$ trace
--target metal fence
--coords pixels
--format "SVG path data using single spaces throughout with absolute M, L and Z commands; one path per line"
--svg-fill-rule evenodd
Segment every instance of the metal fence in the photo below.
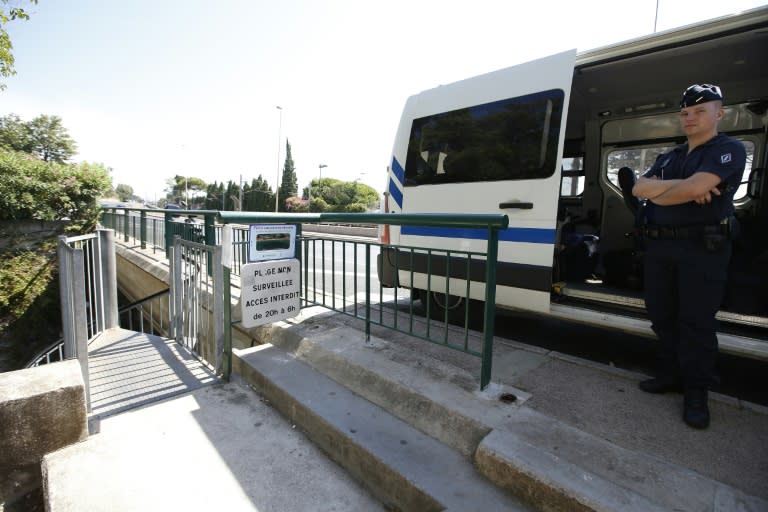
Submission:
M 64 341 L 63 337 L 58 340 L 37 353 L 24 368 L 30 368 L 65 360 L 64 353 Z
M 491 379 L 492 345 L 495 318 L 496 268 L 499 230 L 506 227 L 508 220 L 504 215 L 446 214 L 343 214 L 337 213 L 289 214 L 173 210 L 169 211 L 126 209 L 121 214 L 113 210 L 102 213 L 102 224 L 117 229 L 127 242 L 131 236 L 143 248 L 162 249 L 170 256 L 173 237 L 198 245 L 198 249 L 219 245 L 226 238 L 231 257 L 225 272 L 239 277 L 243 263 L 247 263 L 250 240 L 248 224 L 293 224 L 297 226 L 296 258 L 301 261 L 301 307 L 322 306 L 364 321 L 366 337 L 370 338 L 372 326 L 396 331 L 481 358 L 480 388 L 485 388 Z M 301 234 L 301 225 L 329 223 L 343 224 L 433 226 L 463 229 L 484 229 L 486 233 L 486 250 L 481 252 L 442 250 L 426 247 L 397 247 L 364 240 L 340 240 L 336 237 Z M 394 288 L 387 288 L 378 281 L 373 261 L 384 251 L 395 252 L 396 272 L 400 278 Z M 210 254 L 196 263 L 195 272 L 202 276 L 201 269 L 206 266 L 209 277 L 217 268 Z M 215 224 L 215 219 L 228 226 L 229 234 L 224 238 L 221 224 Z M 417 270 L 414 260 L 419 260 L 421 267 Z M 162 229 L 158 223 L 160 214 L 163 219 Z
M 240 274 L 241 264 L 247 260 L 249 240 L 246 224 L 267 224 L 284 223 L 297 225 L 296 258 L 300 260 L 302 269 L 300 282 L 302 307 L 321 306 L 364 321 L 366 338 L 370 338 L 372 326 L 395 331 L 481 358 L 480 385 L 482 390 L 490 383 L 495 315 L 496 263 L 498 251 L 498 231 L 506 226 L 509 220 L 504 215 L 382 214 L 264 214 L 237 212 L 220 212 L 219 220 L 232 224 L 232 274 Z M 300 225 L 329 222 L 448 227 L 460 229 L 486 229 L 486 252 L 444 250 L 424 247 L 395 247 L 365 240 L 340 240 L 336 238 L 302 234 Z M 380 283 L 373 263 L 380 251 L 394 250 L 399 255 L 395 260 L 404 263 L 395 270 L 402 283 L 389 288 Z M 469 299 L 471 287 L 474 295 L 480 294 L 482 301 Z M 470 272 L 478 263 L 485 273 Z M 418 259 L 425 265 L 417 270 L 414 259 Z M 414 298 L 412 290 L 418 290 L 419 306 Z M 447 300 L 457 301 L 450 308 Z
M 169 310 L 169 302 L 170 290 L 166 289 L 118 309 L 119 326 L 126 329 L 166 337 L 170 331 Z M 37 353 L 25 367 L 29 368 L 61 361 L 65 359 L 64 346 L 64 339 L 63 337 Z
M 170 314 L 171 309 L 170 300 L 170 288 L 168 288 L 120 308 L 118 311 L 120 327 L 130 330 L 165 337 L 169 335 L 171 329 Z
M 170 336 L 212 367 L 217 374 L 223 374 L 225 378 L 229 378 L 229 354 L 225 340 L 225 319 L 229 314 L 230 303 L 225 303 L 225 281 L 228 289 L 229 275 L 225 275 L 221 260 L 221 246 L 212 246 L 185 240 L 178 236 L 174 239 L 171 262 L 171 329 Z
M 90 393 L 88 369 L 88 343 L 103 331 L 118 325 L 117 308 L 117 291 L 114 243 L 114 232 L 110 230 L 98 230 L 92 234 L 73 237 L 63 236 L 59 238 L 57 249 L 59 262 L 59 271 L 63 340 L 63 357 L 67 359 L 76 357 L 79 361 L 85 384 L 86 403 L 90 405 Z M 48 361 L 55 352 L 51 350 L 44 355 Z
M 137 241 L 142 249 L 150 249 L 154 252 L 163 251 L 170 259 L 170 249 L 176 236 L 180 237 L 185 240 L 215 245 L 216 237 L 214 226 L 215 217 L 218 212 L 205 210 L 160 210 L 132 208 L 110 208 L 101 210 L 100 223 L 104 227 L 112 229 L 121 236 L 124 242 Z

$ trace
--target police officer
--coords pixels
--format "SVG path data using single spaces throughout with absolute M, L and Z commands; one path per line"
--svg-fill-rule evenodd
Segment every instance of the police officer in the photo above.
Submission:
M 717 127 L 724 114 L 722 106 L 723 96 L 719 87 L 707 83 L 686 88 L 683 94 L 679 119 L 687 142 L 660 156 L 650 170 L 638 179 L 632 191 L 635 196 L 646 199 L 643 215 L 645 224 L 641 228 L 646 247 L 644 274 L 646 305 L 653 329 L 660 341 L 657 373 L 654 378 L 640 382 L 638 387 L 649 393 L 684 391 L 683 420 L 693 428 L 706 428 L 710 421 L 707 391 L 713 380 L 717 355 L 716 316 L 724 293 L 731 252 L 731 239 L 735 233 L 733 197 L 740 184 L 746 160 L 745 149 L 739 141 L 718 132 Z

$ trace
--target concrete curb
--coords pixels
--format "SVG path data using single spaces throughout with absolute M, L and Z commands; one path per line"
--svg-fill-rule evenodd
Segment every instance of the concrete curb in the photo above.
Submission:
M 527 443 L 511 432 L 493 431 L 480 445 L 475 455 L 477 466 L 484 475 L 500 487 L 507 489 L 535 504 L 538 510 L 549 512 L 562 511 L 585 512 L 589 511 L 662 512 L 667 509 L 656 505 L 634 492 L 606 480 L 554 455 Z
M 515 498 L 507 495 L 482 478 L 471 464 L 455 451 L 403 422 L 273 345 L 265 345 L 235 352 L 233 368 L 289 420 L 302 428 L 310 439 L 351 474 L 362 482 L 391 510 L 416 511 L 467 510 L 502 511 L 531 510 Z
M 754 511 L 768 510 L 768 503 L 680 466 L 619 447 L 605 440 L 560 423 L 525 406 L 501 404 L 496 398 L 503 392 L 525 393 L 495 384 L 487 394 L 472 393 L 429 377 L 422 371 L 411 371 L 406 366 L 386 357 L 388 342 L 374 338 L 368 343 L 363 342 L 360 332 L 322 315 L 322 324 L 302 317 L 294 323 L 274 323 L 269 333 L 270 341 L 327 376 L 414 427 L 447 445 L 475 464 L 489 481 L 527 500 L 538 510 L 648 511 L 689 509 L 719 511 L 733 510 Z
M 436 511 L 442 510 L 441 506 L 424 492 L 367 451 L 342 431 L 333 426 L 308 404 L 304 403 L 284 390 L 267 375 L 257 370 L 256 366 L 248 362 L 254 361 L 252 355 L 269 346 L 263 346 L 236 352 L 233 361 L 233 371 L 241 376 L 249 383 L 291 422 L 300 425 L 310 439 L 334 460 L 345 468 L 356 478 L 366 483 L 377 497 L 390 506 L 395 505 L 398 509 L 411 510 Z

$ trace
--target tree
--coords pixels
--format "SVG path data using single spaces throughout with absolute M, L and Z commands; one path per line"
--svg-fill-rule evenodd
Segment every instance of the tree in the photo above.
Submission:
M 25 134 L 24 123 L 15 113 L 0 117 L 0 148 L 15 151 L 23 151 L 25 143 Z
M 331 178 L 323 178 L 311 182 L 306 193 L 311 196 L 309 207 L 311 212 L 345 212 L 349 213 L 364 212 L 378 207 L 379 196 L 375 189 L 367 185 L 357 182 L 346 182 Z
M 0 182 L 0 220 L 21 220 L 25 219 L 56 220 L 67 218 L 71 221 L 70 229 L 79 232 L 87 232 L 95 226 L 99 211 L 97 198 L 111 189 L 111 180 L 108 169 L 99 164 L 83 163 L 76 165 L 47 162 L 32 158 L 21 152 L 0 150 L 0 174 L 3 178 Z
M 0 77 L 6 78 L 16 74 L 14 66 L 15 60 L 12 53 L 13 46 L 9 36 L 4 26 L 11 21 L 18 20 L 28 20 L 29 16 L 21 7 L 12 7 L 6 12 L 5 7 L 0 7 Z M 0 0 L 0 5 L 4 6 L 7 5 L 9 0 Z M 0 92 L 6 88 L 4 83 L 0 82 Z M 28 0 L 33 4 L 37 4 L 37 0 Z
M 260 174 L 257 179 L 252 180 L 251 184 L 244 187 L 243 194 L 243 210 L 246 211 L 260 212 L 273 211 L 275 198 L 274 193 L 268 183 Z
M 76 144 L 62 125 L 62 120 L 57 116 L 40 115 L 25 125 L 25 132 L 26 138 L 24 151 L 38 156 L 45 161 L 64 162 L 72 157 L 76 152 Z
M 225 210 L 224 183 L 219 184 L 215 182 L 207 186 L 206 193 L 206 199 L 205 197 L 203 208 L 207 210 Z
M 240 190 L 239 185 L 231 181 L 229 181 L 227 185 L 225 193 L 226 201 L 226 210 L 235 211 L 241 211 L 240 196 Z
M 62 124 L 62 120 L 57 116 L 40 115 L 29 122 L 23 122 L 15 113 L 0 118 L 0 147 L 11 150 L 32 154 L 45 161 L 64 162 L 71 158 L 76 152 L 76 144 Z
M 294 164 L 291 153 L 291 147 L 289 141 L 286 139 L 286 155 L 281 182 L 278 193 L 278 198 L 280 209 L 280 211 L 285 211 L 285 202 L 287 198 L 296 195 L 298 190 L 298 184 Z
M 205 199 L 198 200 L 198 196 L 207 191 L 207 186 L 204 180 L 194 177 L 190 177 L 175 175 L 174 178 L 166 181 L 167 188 L 165 189 L 169 201 L 178 204 L 184 203 L 190 210 L 195 203 L 203 203 Z
M 120 201 L 128 201 L 134 198 L 134 192 L 133 188 L 129 185 L 123 184 L 118 184 L 115 189 L 115 193 L 116 193 Z

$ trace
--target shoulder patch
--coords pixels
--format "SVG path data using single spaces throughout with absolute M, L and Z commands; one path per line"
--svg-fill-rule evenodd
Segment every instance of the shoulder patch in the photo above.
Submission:
M 731 162 L 732 160 L 732 154 L 730 153 L 725 153 L 720 156 L 720 160 L 721 164 L 726 164 Z

